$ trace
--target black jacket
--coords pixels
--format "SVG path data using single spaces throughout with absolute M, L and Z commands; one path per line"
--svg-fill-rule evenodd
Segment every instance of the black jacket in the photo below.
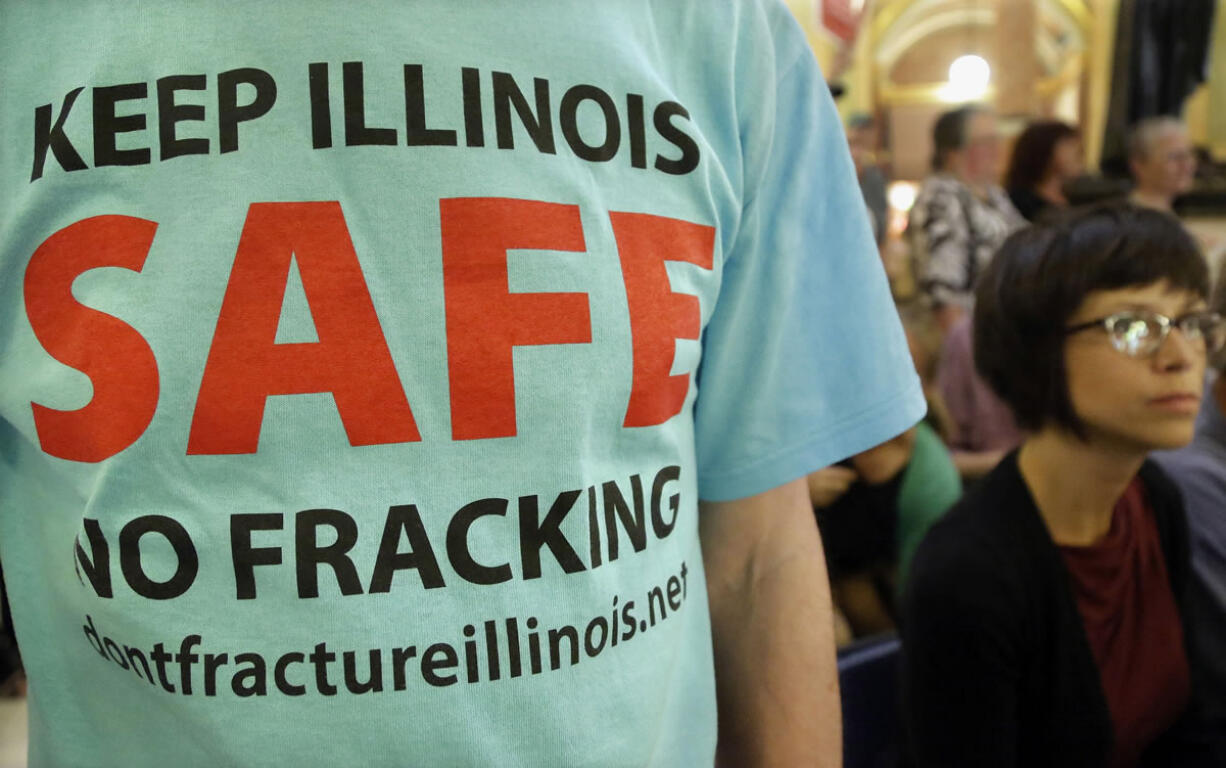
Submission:
M 1086 637 L 1065 566 L 1021 476 L 1015 451 L 930 531 L 916 555 L 902 612 L 903 659 L 902 664 L 903 721 L 912 763 L 921 768 L 1040 766 L 1088 768 L 1107 765 L 1113 742 L 1113 728 L 1097 667 Z M 1139 473 L 1155 516 L 1173 593 L 1185 628 L 1185 640 L 1190 637 L 1186 595 L 1190 572 L 1186 523 L 1179 491 L 1154 463 L 1146 461 Z M 1193 705 L 1183 719 L 1145 754 L 1144 766 L 1226 766 L 1211 754 L 1211 729 L 1198 719 Z M 1191 672 L 1194 701 L 1197 677 L 1195 668 Z

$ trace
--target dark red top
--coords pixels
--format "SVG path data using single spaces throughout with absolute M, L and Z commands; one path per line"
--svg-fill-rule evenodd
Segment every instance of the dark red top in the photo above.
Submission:
M 1102 540 L 1088 547 L 1059 547 L 1070 576 L 1082 622 L 1099 671 L 1114 730 L 1113 768 L 1131 768 L 1137 765 L 1142 751 L 1177 720 L 1189 698 L 1189 675 L 1181 621 L 1170 586 L 1157 527 L 1140 480 L 1135 478 L 1116 506 L 1109 531 Z

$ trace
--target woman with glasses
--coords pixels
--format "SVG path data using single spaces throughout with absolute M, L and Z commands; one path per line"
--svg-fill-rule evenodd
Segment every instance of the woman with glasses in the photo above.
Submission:
M 1197 723 L 1197 670 L 1190 669 L 1185 589 L 1189 576 L 1186 523 L 1179 492 L 1146 455 L 1154 449 L 1182 446 L 1192 437 L 1207 355 L 1226 343 L 1226 323 L 1205 309 L 1208 271 L 1195 245 L 1174 218 L 1152 211 L 1117 205 L 1073 214 L 1017 233 L 1007 240 L 979 281 L 973 319 L 976 366 L 1030 435 L 929 533 L 916 556 L 902 613 L 904 717 L 910 754 L 916 766 L 1063 766 L 1092 767 L 1223 765 L 1210 755 L 1212 736 Z

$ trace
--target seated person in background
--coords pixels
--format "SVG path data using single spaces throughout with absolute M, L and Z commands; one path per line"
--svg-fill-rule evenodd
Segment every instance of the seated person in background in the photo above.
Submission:
M 858 477 L 855 470 L 844 462 L 817 470 L 809 474 L 807 479 L 811 503 L 814 509 L 815 516 L 847 493 Z M 845 609 L 834 586 L 837 580 L 834 569 L 829 558 L 830 552 L 829 535 L 822 531 L 824 553 L 826 557 L 827 573 L 831 581 L 832 616 L 834 627 L 834 638 L 837 647 L 845 646 L 852 642 L 857 635 L 846 615 Z M 868 609 L 874 617 L 869 621 L 875 621 L 882 610 L 875 601 Z
M 1031 123 L 1019 136 L 1014 145 L 1005 180 L 1005 187 L 1011 201 L 1022 216 L 1032 223 L 1051 210 L 1068 207 L 1063 185 L 1081 176 L 1084 171 L 1083 148 L 1079 134 L 1072 126 L 1056 120 L 1045 120 Z
M 866 636 L 894 629 L 897 597 L 901 594 L 913 554 L 927 531 L 961 496 L 961 482 L 943 440 L 926 420 L 904 434 L 838 464 L 809 474 L 810 497 L 823 539 L 836 611 L 836 639 L 843 645 L 855 636 Z M 906 311 L 902 313 L 905 331 L 921 382 L 929 378 L 920 331 Z
M 930 531 L 916 555 L 901 613 L 903 710 L 909 753 L 918 768 L 1042 766 L 1046 768 L 1214 765 L 1203 730 L 1198 731 L 1195 654 L 1188 650 L 1186 589 L 1190 575 L 1185 515 L 1177 488 L 1146 456 L 1152 449 L 1181 447 L 1191 439 L 1208 352 L 1220 350 L 1226 337 L 1221 318 L 1205 310 L 1208 275 L 1194 243 L 1173 218 L 1151 211 L 1120 205 L 1082 212 L 1021 231 L 1006 241 L 978 285 L 975 310 L 975 362 L 1030 435 Z
M 1144 119 L 1136 124 L 1132 130 L 1128 145 L 1128 164 L 1135 185 L 1129 199 L 1135 204 L 1174 214 L 1173 205 L 1176 198 L 1190 191 L 1194 186 L 1198 165 L 1197 154 L 1190 141 L 1186 127 L 1176 118 L 1163 116 Z M 1216 280 L 1226 256 L 1226 245 L 1217 234 L 1197 226 L 1195 222 L 1185 221 L 1209 264 L 1211 279 Z
M 902 595 L 915 551 L 931 526 L 962 496 L 963 488 L 956 462 L 946 446 L 953 429 L 953 423 L 935 381 L 936 360 L 941 343 L 940 334 L 930 310 L 916 302 L 908 306 L 899 307 L 910 352 L 922 385 L 928 407 L 925 419 L 915 427 L 915 441 L 899 492 L 898 513 L 896 583 L 894 593 L 896 599 Z
M 1186 128 L 1182 122 L 1174 117 L 1162 116 L 1143 119 L 1132 128 L 1128 144 L 1128 165 L 1135 184 L 1129 199 L 1136 205 L 1173 213 L 1173 203 L 1176 197 L 1191 190 L 1195 179 L 1197 162 Z
M 921 382 L 928 408 L 924 420 L 943 441 L 948 442 L 955 430 L 955 425 L 945 405 L 937 384 L 938 364 L 945 336 L 939 327 L 932 311 L 923 300 L 911 300 L 896 304 L 902 319 L 910 354 Z
M 934 174 L 925 180 L 909 216 L 908 229 L 922 285 L 935 310 L 940 327 L 944 333 L 971 307 L 976 279 L 1008 234 L 1026 223 L 997 183 L 1000 170 L 1000 141 L 995 114 L 982 107 L 965 106 L 941 115 L 934 125 Z
M 875 157 L 880 136 L 874 118 L 869 114 L 857 113 L 848 120 L 846 132 L 850 151 L 855 167 L 862 194 L 869 212 L 876 242 L 880 248 L 886 240 L 888 219 L 887 180 Z
M 1193 441 L 1181 450 L 1155 454 L 1155 459 L 1171 476 L 1183 492 L 1187 513 L 1192 562 L 1192 582 L 1189 595 L 1195 610 L 1195 648 L 1201 654 L 1200 665 L 1207 708 L 1222 729 L 1226 729 L 1226 632 L 1226 354 L 1220 353 L 1213 362 L 1214 371 L 1208 376 Z M 1226 315 L 1226 278 L 1219 278 L 1212 307 L 1219 313 Z
M 822 537 L 831 584 L 832 600 L 837 611 L 847 622 L 852 636 L 860 637 L 891 630 L 894 626 L 891 595 L 893 587 L 893 565 L 896 560 L 897 504 L 903 479 L 915 441 L 914 429 L 896 438 L 836 465 L 809 474 L 810 495 Z M 836 641 L 846 642 L 852 638 L 836 630 Z
M 897 501 L 897 531 L 894 538 L 897 546 L 895 585 L 895 599 L 900 598 L 905 592 L 913 558 L 928 530 L 958 501 L 962 494 L 962 484 L 956 467 L 947 448 L 935 431 L 927 422 L 922 422 L 914 428 L 915 436 L 910 459 L 904 471 Z
M 966 481 L 974 480 L 988 473 L 1006 454 L 1021 442 L 1022 435 L 1011 411 L 976 371 L 974 359 L 971 316 L 966 316 L 956 323 L 945 338 L 937 370 L 937 386 L 953 424 L 953 433 L 947 437 L 959 473 Z

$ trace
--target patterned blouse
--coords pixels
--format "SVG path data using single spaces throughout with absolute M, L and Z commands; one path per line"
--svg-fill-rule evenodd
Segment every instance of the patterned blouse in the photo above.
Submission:
M 975 282 L 1006 237 L 1027 223 L 1001 188 L 989 187 L 986 199 L 979 196 L 967 185 L 949 174 L 937 174 L 925 180 L 910 214 L 908 227 L 916 257 L 917 270 L 923 290 L 936 305 L 955 305 L 968 309 L 972 306 Z

